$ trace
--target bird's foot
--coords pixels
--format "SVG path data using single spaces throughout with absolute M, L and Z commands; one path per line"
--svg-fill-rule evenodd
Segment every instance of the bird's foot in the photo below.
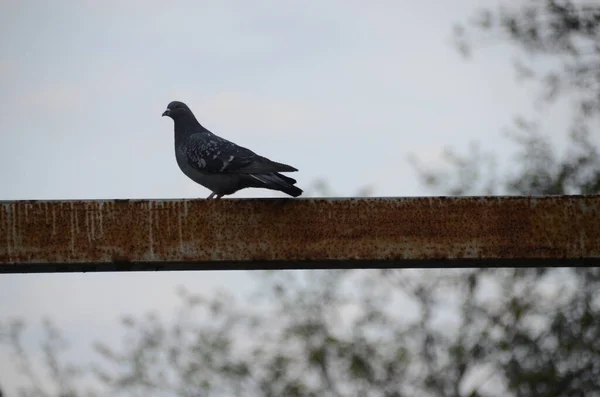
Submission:
M 216 193 L 212 192 L 214 193 L 212 193 L 206 198 L 209 199 L 213 199 L 211 198 L 215 197 Z

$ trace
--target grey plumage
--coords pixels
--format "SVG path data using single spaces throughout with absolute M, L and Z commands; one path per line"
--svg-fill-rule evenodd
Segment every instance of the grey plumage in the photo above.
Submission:
M 281 191 L 291 196 L 296 197 L 302 194 L 302 190 L 294 185 L 296 180 L 279 173 L 298 171 L 294 167 L 273 161 L 261 156 L 246 148 L 237 145 L 212 133 L 199 123 L 187 105 L 178 101 L 172 101 L 162 115 L 172 118 L 174 122 L 176 160 L 183 173 L 196 182 L 211 190 L 210 198 L 233 194 L 237 191 L 248 187 L 263 188 Z

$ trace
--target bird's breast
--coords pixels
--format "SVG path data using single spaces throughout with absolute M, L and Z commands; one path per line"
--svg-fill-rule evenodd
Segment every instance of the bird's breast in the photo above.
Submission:
M 176 158 L 178 166 L 185 175 L 195 182 L 205 187 L 218 194 L 230 194 L 239 189 L 244 177 L 237 174 L 217 173 L 210 173 L 202 172 L 189 165 L 187 157 L 183 151 L 177 148 L 176 149 Z

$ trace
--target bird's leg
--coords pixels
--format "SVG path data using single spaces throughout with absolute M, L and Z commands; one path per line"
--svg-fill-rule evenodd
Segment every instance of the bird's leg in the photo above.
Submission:
M 217 194 L 213 192 L 207 197 L 207 199 L 211 199 Z
M 221 194 L 219 195 L 218 195 L 214 198 L 216 199 L 220 199 L 225 195 Z

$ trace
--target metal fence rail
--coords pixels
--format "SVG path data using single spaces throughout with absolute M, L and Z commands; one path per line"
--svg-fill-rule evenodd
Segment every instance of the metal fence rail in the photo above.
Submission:
M 0 202 L 0 273 L 212 269 L 248 269 L 397 267 L 582 266 L 600 264 L 600 196 L 559 196 L 553 197 L 376 198 L 360 199 L 255 199 L 185 200 L 26 201 Z

